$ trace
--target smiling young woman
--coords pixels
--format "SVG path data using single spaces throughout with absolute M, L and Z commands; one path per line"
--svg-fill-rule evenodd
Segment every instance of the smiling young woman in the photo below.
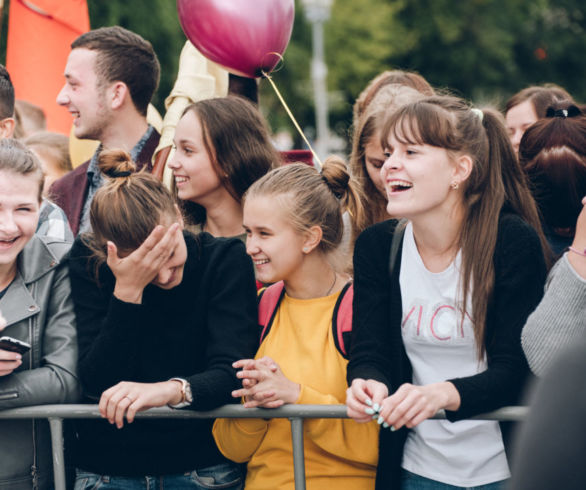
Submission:
M 348 371 L 347 413 L 358 422 L 367 422 L 375 412 L 379 423 L 391 429 L 381 431 L 377 489 L 398 488 L 409 490 L 421 487 L 439 489 L 473 488 L 500 489 L 510 473 L 505 451 L 506 423 L 462 420 L 518 401 L 529 370 L 520 345 L 521 328 L 543 293 L 546 268 L 545 243 L 536 208 L 499 114 L 472 108 L 462 100 L 451 97 L 431 97 L 399 108 L 382 126 L 382 142 L 387 158 L 382 169 L 390 217 L 407 219 L 391 275 L 389 271 L 390 246 L 398 229 L 392 220 L 368 228 L 357 240 L 354 258 L 355 284 L 353 338 Z M 446 410 L 448 420 L 427 420 L 440 409 Z
M 65 256 L 71 244 L 54 238 L 35 236 L 43 190 L 43 173 L 39 162 L 33 153 L 16 140 L 4 139 L 0 141 L 0 311 L 6 321 L 0 326 L 1 334 L 29 344 L 30 350 L 23 353 L 0 349 L 0 409 L 5 409 L 44 404 L 74 402 L 78 399 L 77 366 L 77 349 L 75 319 Z M 24 488 L 53 489 L 49 426 L 46 421 L 14 420 L 0 420 L 2 440 L 0 447 L 0 489 Z
M 214 236 L 239 237 L 244 241 L 245 237 L 242 225 L 242 197 L 252 183 L 280 164 L 280 157 L 270 140 L 267 124 L 256 107 L 240 97 L 230 96 L 199 101 L 187 107 L 177 125 L 174 138 L 175 152 L 168 166 L 173 170 L 177 195 L 181 201 L 188 223 L 196 225 L 197 230 L 207 231 Z
M 247 253 L 253 258 L 258 279 L 268 283 L 277 283 L 262 293 L 261 304 L 280 284 L 282 295 L 275 307 L 272 325 L 268 325 L 255 358 L 240 360 L 235 366 L 242 369 L 238 374 L 244 385 L 232 395 L 245 398 L 245 406 L 273 408 L 286 404 L 338 404 L 344 401 L 347 358 L 339 347 L 337 331 L 332 330 L 333 318 L 352 314 L 338 309 L 340 303 L 352 289 L 347 277 L 336 272 L 331 260 L 342 238 L 342 213 L 346 205 L 359 206 L 359 199 L 342 161 L 330 158 L 325 162 L 321 176 L 316 169 L 303 164 L 292 164 L 274 170 L 251 186 L 244 200 L 244 225 L 247 235 Z M 361 426 L 347 420 L 306 420 L 304 437 L 306 464 L 306 477 L 308 488 L 325 488 L 332 485 L 341 490 L 369 490 L 373 488 L 376 459 L 377 425 Z M 246 488 L 293 490 L 294 486 L 290 427 L 286 420 L 235 420 L 220 419 L 214 425 L 214 436 L 222 453 L 235 461 L 247 463 Z

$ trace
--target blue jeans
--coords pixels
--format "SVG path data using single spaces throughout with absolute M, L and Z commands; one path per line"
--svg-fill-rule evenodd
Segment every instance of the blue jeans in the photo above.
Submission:
M 74 490 L 160 490 L 164 489 L 175 490 L 204 490 L 211 489 L 242 490 L 244 485 L 242 473 L 239 466 L 231 463 L 223 463 L 217 465 L 180 474 L 157 476 L 127 477 L 100 475 L 77 469 Z
M 417 475 L 402 468 L 401 483 L 401 490 L 500 490 L 504 489 L 507 480 L 498 481 L 484 485 L 469 487 L 459 487 L 443 483 Z

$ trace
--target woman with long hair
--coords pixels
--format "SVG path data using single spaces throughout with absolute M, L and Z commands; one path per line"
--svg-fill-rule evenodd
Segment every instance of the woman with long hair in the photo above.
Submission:
M 357 240 L 354 256 L 355 287 L 353 339 L 348 372 L 347 414 L 362 423 L 374 416 L 387 430 L 381 430 L 377 488 L 466 488 L 498 489 L 510 475 L 505 451 L 506 427 L 495 422 L 462 420 L 517 402 L 529 370 L 520 345 L 521 327 L 541 298 L 546 271 L 544 255 L 545 240 L 542 236 L 537 210 L 509 141 L 500 115 L 490 110 L 481 111 L 454 97 L 431 97 L 402 107 L 392 114 L 382 128 L 382 143 L 388 156 L 381 170 L 391 217 L 407 219 L 398 226 L 391 219 L 367 229 Z M 443 408 L 449 420 L 426 420 Z
M 212 236 L 239 237 L 244 241 L 245 237 L 242 221 L 242 197 L 251 184 L 280 163 L 280 157 L 270 140 L 268 127 L 263 117 L 254 105 L 240 97 L 229 96 L 198 101 L 186 108 L 176 128 L 174 139 L 175 152 L 168 165 L 173 171 L 177 194 L 183 205 L 188 223 L 196 225 L 197 229 L 209 232 Z

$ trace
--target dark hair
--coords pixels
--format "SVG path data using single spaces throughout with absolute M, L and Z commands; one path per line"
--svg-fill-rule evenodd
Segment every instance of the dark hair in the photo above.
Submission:
M 536 122 L 524 134 L 519 147 L 519 156 L 521 164 L 529 178 L 534 196 L 544 221 L 551 229 L 564 228 L 574 230 L 577 218 L 583 206 L 581 202 L 586 192 L 586 118 L 579 108 L 570 101 L 564 101 L 556 104 L 548 110 L 549 117 Z
M 228 95 L 240 96 L 248 100 L 257 106 L 259 99 L 258 88 L 258 83 L 256 79 L 244 77 L 229 73 Z
M 360 118 L 380 89 L 385 86 L 393 84 L 410 87 L 424 95 L 429 96 L 436 95 L 433 87 L 427 82 L 423 76 L 416 72 L 401 70 L 388 70 L 381 73 L 371 80 L 358 97 L 353 108 L 353 118 L 355 122 Z
M 533 108 L 538 119 L 546 117 L 547 108 L 558 101 L 567 100 L 572 100 L 570 94 L 563 88 L 554 84 L 548 84 L 541 86 L 533 86 L 527 87 L 514 95 L 508 100 L 505 106 L 505 114 L 514 107 L 526 101 L 530 101 Z
M 355 185 L 351 180 L 344 163 L 339 157 L 330 157 L 324 162 L 321 174 L 315 167 L 300 163 L 289 164 L 273 170 L 253 184 L 246 193 L 245 199 L 261 196 L 269 196 L 278 198 L 282 204 L 288 220 L 299 232 L 303 232 L 317 225 L 322 229 L 322 239 L 318 247 L 323 253 L 330 253 L 337 249 L 342 240 L 344 227 L 342 219 L 342 212 L 347 209 L 351 209 L 353 213 L 361 213 L 362 209 Z
M 127 85 L 132 100 L 136 108 L 142 115 L 146 115 L 149 103 L 158 85 L 160 73 L 160 66 L 156 55 L 150 43 L 137 34 L 118 26 L 113 26 L 92 30 L 79 36 L 71 45 L 71 49 L 82 48 L 97 51 L 96 66 L 96 72 L 99 86 L 118 81 L 122 82 Z
M 172 218 L 176 216 L 175 201 L 167 187 L 156 177 L 147 172 L 136 172 L 136 166 L 128 153 L 122 150 L 105 150 L 99 156 L 99 168 L 108 180 L 95 194 L 90 207 L 90 218 L 92 233 L 84 234 L 84 240 L 94 254 L 96 261 L 96 269 L 107 259 L 106 246 L 108 241 L 114 242 L 118 249 L 124 251 L 132 251 L 138 248 L 161 221 L 162 217 L 168 216 Z
M 462 305 L 466 305 L 469 291 L 471 295 L 473 321 L 479 359 L 485 351 L 485 329 L 487 310 L 494 286 L 495 276 L 493 257 L 496 245 L 499 217 L 505 203 L 516 213 L 535 228 L 540 237 L 544 253 L 549 250 L 542 232 L 536 205 L 527 186 L 526 179 L 512 147 L 500 113 L 493 110 L 472 109 L 466 102 L 456 97 L 444 96 L 434 96 L 406 105 L 394 112 L 384 124 L 382 134 L 385 147 L 390 132 L 400 141 L 413 144 L 426 144 L 447 150 L 450 155 L 465 154 L 474 159 L 471 174 L 461 185 L 465 209 L 465 216 L 459 239 L 459 243 L 462 250 L 462 280 L 460 285 Z
M 38 193 L 38 199 L 41 203 L 44 183 L 44 175 L 41 164 L 32 151 L 19 141 L 11 138 L 0 139 L 0 171 L 7 171 L 16 173 L 24 176 L 33 175 L 37 177 L 39 186 Z
M 191 111 L 197 116 L 202 127 L 204 145 L 219 179 L 230 194 L 237 202 L 241 202 L 243 195 L 255 181 L 280 164 L 280 157 L 270 139 L 268 126 L 260 112 L 253 104 L 242 98 L 234 96 L 202 100 L 188 106 L 183 113 L 183 115 Z M 197 224 L 205 224 L 206 216 L 205 207 L 185 200 L 183 206 L 188 217 Z
M 9 74 L 5 66 L 0 64 L 0 119 L 3 119 L 14 116 L 15 96 L 14 88 Z

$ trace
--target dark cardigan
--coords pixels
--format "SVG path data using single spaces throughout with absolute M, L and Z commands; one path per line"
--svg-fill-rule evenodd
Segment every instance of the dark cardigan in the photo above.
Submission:
M 486 325 L 485 343 L 488 367 L 485 371 L 472 376 L 449 380 L 456 386 L 461 398 L 461 407 L 456 411 L 446 411 L 448 420 L 455 421 L 517 403 L 522 392 L 529 370 L 520 343 L 521 331 L 526 319 L 540 301 L 546 276 L 546 267 L 540 242 L 536 232 L 516 215 L 502 214 L 500 219 L 496 247 L 494 255 L 495 281 L 494 292 L 489 304 Z M 403 344 L 401 331 L 402 305 L 399 281 L 402 243 L 391 278 L 389 274 L 389 255 L 395 221 L 387 221 L 373 226 L 364 231 L 357 239 L 354 256 L 354 272 L 353 335 L 347 374 L 348 383 L 357 378 L 377 380 L 387 385 L 391 394 L 404 383 L 412 383 L 412 369 Z M 396 432 L 381 430 L 376 489 L 400 488 L 400 469 L 404 445 L 409 430 L 404 428 Z M 507 424 L 501 424 L 504 439 L 507 439 Z
M 113 296 L 115 278 L 105 263 L 99 268 L 99 284 L 94 278 L 94 264 L 87 258 L 92 254 L 81 238 L 76 239 L 70 254 L 70 269 L 72 292 L 77 319 L 79 350 L 79 375 L 85 395 L 94 404 L 103 391 L 121 381 L 152 383 L 179 377 L 187 379 L 191 385 L 194 401 L 190 408 L 197 410 L 208 410 L 234 401 L 230 392 L 240 386 L 231 364 L 236 360 L 253 357 L 258 341 L 255 282 L 252 264 L 240 240 L 214 238 L 206 232 L 196 236 L 185 233 L 188 255 L 181 284 L 169 291 L 149 284 L 144 290 L 142 304 L 125 303 Z M 181 421 L 159 420 L 137 420 L 119 430 L 105 420 L 79 421 L 77 425 L 77 447 L 74 454 L 77 467 L 99 474 L 130 476 L 173 474 L 209 466 L 225 461 L 215 446 L 211 433 L 212 419 Z

